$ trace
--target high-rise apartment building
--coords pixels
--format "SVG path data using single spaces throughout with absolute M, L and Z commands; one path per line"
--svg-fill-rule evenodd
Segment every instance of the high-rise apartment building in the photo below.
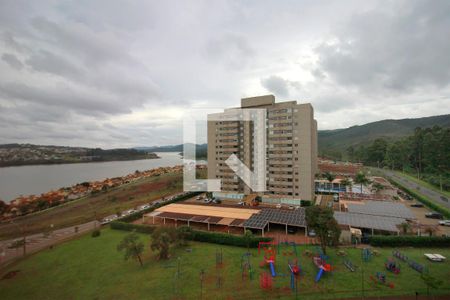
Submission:
M 278 203 L 299 204 L 301 200 L 314 200 L 314 178 L 317 171 L 317 124 L 311 104 L 298 104 L 294 101 L 276 103 L 273 95 L 256 97 L 241 99 L 241 109 L 265 109 L 266 153 L 265 169 L 266 173 L 266 192 L 262 193 L 267 202 Z M 248 194 L 252 193 L 251 189 L 232 171 L 224 161 L 233 153 L 251 170 L 253 170 L 255 137 L 253 133 L 253 126 L 251 121 L 216 120 L 222 115 L 226 116 L 228 109 L 222 113 L 214 114 L 214 118 L 208 118 L 208 179 L 221 179 L 222 185 L 222 195 L 227 193 L 231 195 Z M 282 201 L 271 201 L 271 199 L 282 199 Z

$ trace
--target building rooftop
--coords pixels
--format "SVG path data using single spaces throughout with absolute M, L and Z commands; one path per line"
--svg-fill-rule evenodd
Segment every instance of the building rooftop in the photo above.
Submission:
M 407 219 L 415 219 L 415 216 L 404 204 L 386 201 L 376 201 L 366 200 L 359 203 L 354 203 L 356 202 L 346 204 L 349 213 L 353 213 L 365 215 L 383 216 Z
M 334 212 L 334 216 L 337 221 L 339 225 L 348 225 L 353 227 L 371 229 L 387 231 L 392 232 L 398 232 L 399 230 L 397 226 L 407 221 L 405 219 L 401 218 L 381 216 L 369 215 L 360 214 L 356 213 L 344 212 L 339 212 Z
M 265 227 L 269 223 L 275 223 L 284 225 L 288 225 L 306 227 L 305 208 L 301 208 L 294 210 L 286 210 L 266 208 L 262 209 L 260 213 L 252 215 L 248 220 L 244 222 L 243 226 L 248 228 L 261 229 Z

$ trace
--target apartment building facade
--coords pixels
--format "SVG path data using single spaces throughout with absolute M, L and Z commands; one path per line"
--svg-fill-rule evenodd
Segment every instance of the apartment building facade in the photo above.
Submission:
M 275 203 L 277 199 L 285 199 L 280 203 L 299 204 L 301 199 L 310 201 L 314 199 L 314 178 L 317 171 L 317 124 L 311 104 L 299 104 L 295 101 L 282 102 L 276 103 L 273 95 L 261 96 L 241 99 L 241 109 L 265 109 L 265 143 L 266 159 L 265 163 L 266 181 L 266 191 L 257 193 L 269 202 Z M 227 116 L 233 108 L 220 113 L 208 116 L 208 179 L 221 179 L 222 185 L 221 195 L 231 194 L 235 199 L 238 194 L 246 195 L 253 192 L 245 183 L 225 162 L 230 155 L 234 154 L 250 169 L 254 169 L 255 159 L 255 140 L 253 122 L 246 121 L 227 120 Z

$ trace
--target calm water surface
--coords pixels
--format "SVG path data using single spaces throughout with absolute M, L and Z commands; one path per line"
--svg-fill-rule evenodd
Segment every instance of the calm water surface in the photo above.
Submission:
M 50 165 L 41 165 L 10 167 L 0 168 L 0 200 L 9 201 L 21 195 L 40 194 L 50 190 L 73 185 L 81 182 L 88 181 L 101 180 L 107 178 L 122 176 L 139 170 L 141 171 L 159 167 L 180 165 L 184 162 L 178 152 L 167 152 L 163 153 L 156 153 L 162 158 L 142 160 L 105 162 Z

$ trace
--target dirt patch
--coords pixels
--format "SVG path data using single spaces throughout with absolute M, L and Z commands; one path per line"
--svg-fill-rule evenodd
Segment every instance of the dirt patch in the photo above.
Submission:
M 2 280 L 11 279 L 15 277 L 20 271 L 21 270 L 12 270 L 14 271 L 10 271 L 4 275 L 1 279 Z

